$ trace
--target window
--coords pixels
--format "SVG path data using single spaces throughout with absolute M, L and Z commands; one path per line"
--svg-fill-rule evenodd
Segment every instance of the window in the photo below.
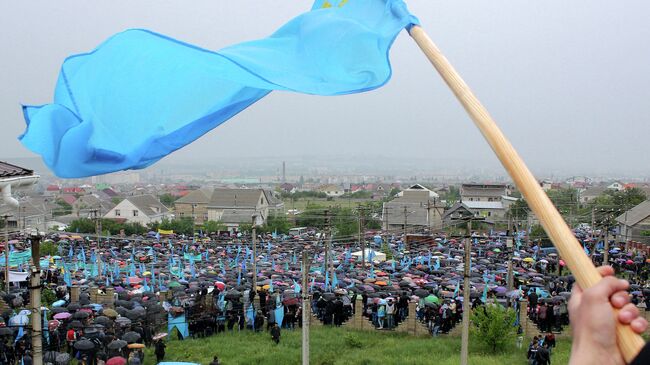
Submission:
M 181 218 L 184 217 L 185 213 L 183 212 L 179 212 L 179 215 Z
M 262 205 L 264 201 L 262 197 L 260 200 L 260 205 Z
M 120 215 L 121 217 L 121 211 L 119 209 L 115 209 L 115 216 L 119 217 Z
M 203 220 L 206 221 L 208 220 L 208 213 L 206 212 L 207 213 L 203 213 Z
M 133 210 L 133 217 L 137 217 L 139 213 L 139 211 L 137 210 Z

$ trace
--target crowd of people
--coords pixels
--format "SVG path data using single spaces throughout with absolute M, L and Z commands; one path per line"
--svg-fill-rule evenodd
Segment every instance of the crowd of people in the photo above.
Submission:
M 52 296 L 45 313 L 47 330 L 43 335 L 48 363 L 63 365 L 74 358 L 89 364 L 116 362 L 142 363 L 141 346 L 154 346 L 159 361 L 165 357 L 164 339 L 174 327 L 180 340 L 188 336 L 199 338 L 235 330 L 269 331 L 273 340 L 279 342 L 281 329 L 291 330 L 302 325 L 301 292 L 310 291 L 312 314 L 326 325 L 340 326 L 355 314 L 355 303 L 360 300 L 364 317 L 378 329 L 391 330 L 407 319 L 409 302 L 416 303 L 416 318 L 427 326 L 432 336 L 447 333 L 462 319 L 463 291 L 469 290 L 473 308 L 489 302 L 516 307 L 519 299 L 528 298 L 528 315 L 543 332 L 559 331 L 569 323 L 568 302 L 574 282 L 555 252 L 523 237 L 516 236 L 512 247 L 506 246 L 506 237 L 499 234 L 475 234 L 469 241 L 442 236 L 430 237 L 426 240 L 405 242 L 397 235 L 370 236 L 363 266 L 356 242 L 334 244 L 330 253 L 313 237 L 261 236 L 254 251 L 249 237 L 220 238 L 205 236 L 190 237 L 162 236 L 153 232 L 143 238 L 104 238 L 100 242 L 72 234 L 51 236 L 41 244 L 54 244 L 58 253 L 41 258 L 42 282 Z M 0 364 L 29 363 L 30 345 L 26 340 L 29 313 L 20 312 L 30 303 L 26 284 L 15 283 L 1 295 L 11 308 L 3 314 L 0 332 L 3 354 Z M 608 260 L 632 282 L 629 293 L 632 302 L 642 307 L 648 304 L 650 289 L 648 285 L 649 262 L 646 253 L 613 246 Z M 27 237 L 13 237 L 9 244 L 11 270 L 26 271 L 29 264 L 29 241 Z M 470 288 L 463 288 L 463 250 L 466 243 L 471 244 Z M 300 253 L 308 249 L 311 267 L 306 288 L 301 287 L 302 277 Z M 551 346 L 546 339 L 530 345 L 529 358 L 544 357 L 544 346 Z M 106 303 L 92 303 L 90 299 L 94 291 L 101 293 L 115 292 L 115 299 Z M 602 250 L 592 243 L 594 262 L 602 258 Z M 71 297 L 71 287 L 79 287 L 82 293 L 78 299 Z M 508 261 L 512 262 L 512 279 L 508 280 Z M 167 325 L 153 327 L 144 323 L 161 323 Z

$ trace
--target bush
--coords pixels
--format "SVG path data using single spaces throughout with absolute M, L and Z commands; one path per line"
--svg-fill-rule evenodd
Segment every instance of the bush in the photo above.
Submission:
M 364 347 L 360 339 L 357 335 L 352 333 L 349 333 L 345 335 L 344 339 L 345 345 L 351 348 L 360 348 Z
M 53 303 L 58 300 L 55 293 L 52 289 L 48 288 L 44 288 L 42 291 L 41 300 L 42 304 L 47 307 L 50 307 L 52 303 Z
M 53 256 L 58 255 L 58 245 L 51 241 L 47 241 L 49 242 L 41 243 L 40 246 L 40 255 L 41 257 L 46 256 Z
M 500 305 L 494 305 L 488 304 L 488 305 L 478 308 L 472 313 L 473 332 L 478 341 L 482 342 L 486 345 L 490 347 L 492 352 L 504 349 L 505 345 L 514 340 L 516 332 L 516 328 L 514 324 L 516 320 L 516 312 L 512 309 L 504 307 Z

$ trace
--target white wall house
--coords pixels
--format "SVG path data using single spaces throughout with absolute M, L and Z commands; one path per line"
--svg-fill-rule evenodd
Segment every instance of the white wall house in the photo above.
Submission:
M 170 218 L 171 214 L 168 208 L 163 205 L 157 198 L 152 195 L 142 195 L 140 196 L 134 196 L 126 198 L 109 211 L 104 217 L 107 219 L 120 219 L 132 223 L 139 223 L 143 225 L 154 222 L 159 222 L 164 218 Z

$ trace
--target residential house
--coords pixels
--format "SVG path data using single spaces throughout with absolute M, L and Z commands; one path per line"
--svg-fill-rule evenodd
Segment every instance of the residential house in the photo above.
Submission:
M 433 198 L 429 189 L 405 189 L 396 198 L 383 204 L 382 215 L 383 226 L 385 230 L 394 231 L 404 230 L 408 232 L 420 232 L 424 230 L 438 230 L 442 228 L 442 216 L 444 212 L 445 205 L 440 202 L 437 198 Z
M 71 204 L 72 208 L 72 214 L 78 217 L 90 217 L 94 215 L 92 214 L 97 214 L 97 216 L 103 216 L 107 212 L 111 210 L 116 205 L 111 202 L 106 200 L 100 199 L 99 195 L 89 194 L 80 197 Z
M 590 187 L 583 191 L 579 193 L 579 202 L 582 204 L 586 204 L 592 201 L 598 197 L 599 196 L 605 193 L 605 192 L 608 188 L 607 187 L 599 186 L 592 186 L 594 187 Z
M 439 194 L 419 184 L 415 184 L 402 191 L 397 194 L 398 197 L 400 197 L 407 193 L 415 191 L 420 191 L 427 192 L 430 199 L 436 200 L 439 199 Z
M 505 184 L 462 184 L 460 189 L 461 201 L 464 202 L 480 201 L 491 202 L 499 202 L 502 200 L 502 196 L 510 196 L 509 187 Z
M 328 197 L 338 197 L 344 195 L 345 192 L 343 188 L 340 186 L 332 184 L 321 185 L 317 190 L 317 191 L 325 193 Z
M 462 184 L 460 189 L 461 201 L 464 205 L 478 216 L 482 217 L 488 220 L 494 221 L 504 217 L 512 201 L 508 199 L 510 191 L 506 184 Z
M 617 217 L 616 220 L 619 224 L 619 240 L 623 242 L 634 241 L 650 244 L 650 200 L 646 200 Z
M 463 202 L 458 202 L 444 212 L 442 219 L 444 226 L 449 227 L 458 224 L 458 219 L 465 219 L 471 217 L 476 216 L 476 212 L 471 209 Z
M 616 191 L 620 191 L 624 190 L 624 188 L 625 184 L 619 181 L 615 181 L 613 182 L 607 186 L 607 189 L 616 190 Z
M 262 189 L 237 189 L 215 188 L 205 188 L 196 190 L 175 201 L 175 209 L 177 217 L 193 217 L 195 224 L 202 224 L 206 221 L 218 221 L 224 224 L 231 230 L 236 230 L 240 224 L 252 224 L 253 214 L 258 214 L 264 224 L 268 217 L 279 212 L 283 213 L 284 203 L 272 195 L 269 191 Z
M 279 186 L 280 190 L 286 193 L 291 193 L 291 194 L 296 192 L 296 188 L 293 184 L 289 183 L 284 183 Z
M 172 215 L 167 207 L 165 207 L 154 195 L 141 195 L 139 196 L 129 196 L 124 199 L 104 215 L 104 218 L 121 220 L 132 223 L 138 223 L 145 225 L 154 222 L 159 222 L 164 218 L 170 218 Z

